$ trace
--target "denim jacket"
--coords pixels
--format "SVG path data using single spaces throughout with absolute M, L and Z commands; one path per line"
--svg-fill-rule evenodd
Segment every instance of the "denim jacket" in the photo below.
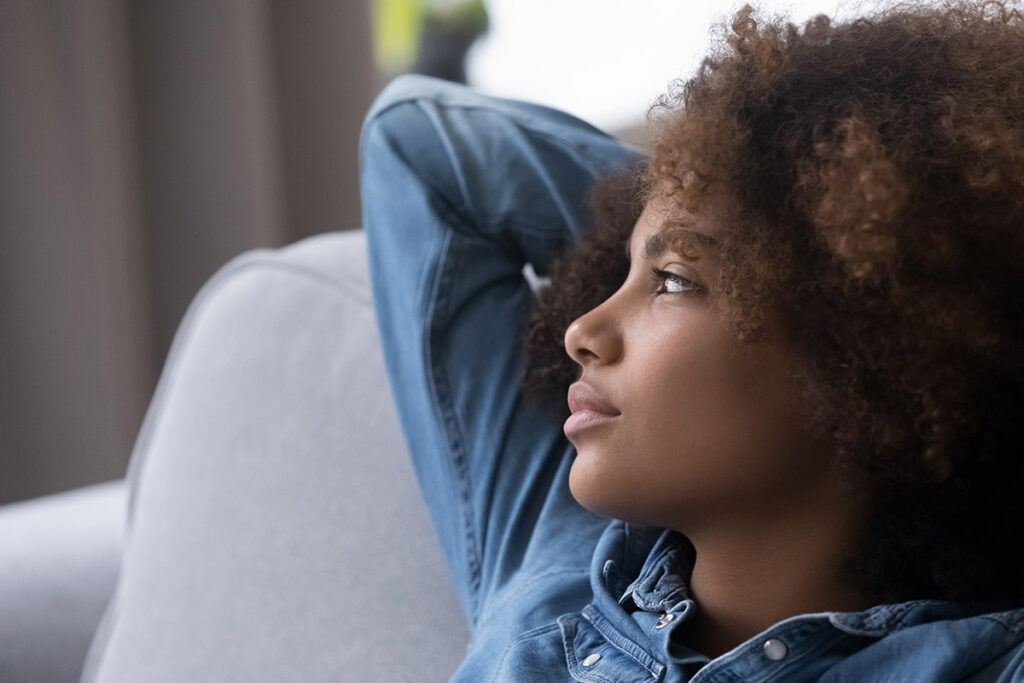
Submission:
M 803 614 L 784 620 L 713 660 L 672 638 L 699 608 L 686 592 L 694 550 L 678 532 L 600 518 L 579 506 L 568 491 L 568 471 L 575 453 L 562 432 L 561 421 L 518 390 L 522 371 L 521 332 L 533 295 L 523 269 L 528 263 L 538 275 L 582 232 L 586 191 L 599 176 L 633 164 L 641 153 L 568 114 L 534 104 L 485 96 L 460 86 L 419 76 L 404 76 L 391 83 L 373 104 L 362 129 L 360 154 L 363 207 L 375 303 L 389 377 L 413 465 L 472 633 L 466 656 L 452 681 L 732 682 L 779 681 L 1024 681 L 1024 609 L 923 600 L 876 606 L 862 612 Z

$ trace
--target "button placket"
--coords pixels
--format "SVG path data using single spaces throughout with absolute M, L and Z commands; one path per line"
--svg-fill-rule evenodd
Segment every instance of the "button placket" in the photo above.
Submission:
M 569 672 L 577 680 L 640 680 L 657 679 L 663 674 L 665 666 L 652 655 L 649 650 L 627 638 L 591 604 L 582 611 L 578 620 L 559 617 L 559 623 L 564 625 L 563 636 L 567 650 L 566 658 L 569 663 Z M 599 660 L 592 657 L 596 654 L 600 654 Z M 647 621 L 648 629 L 653 621 Z M 596 663 L 587 665 L 586 660 Z

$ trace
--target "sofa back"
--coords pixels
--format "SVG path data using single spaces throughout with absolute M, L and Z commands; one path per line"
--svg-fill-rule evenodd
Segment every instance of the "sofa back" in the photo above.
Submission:
M 462 659 L 468 635 L 405 451 L 381 357 L 368 282 L 363 234 L 355 232 L 321 234 L 280 250 L 255 250 L 230 261 L 201 289 L 181 322 L 133 451 L 129 472 L 129 513 L 120 579 L 87 658 L 82 683 L 214 681 L 427 681 L 446 679 Z

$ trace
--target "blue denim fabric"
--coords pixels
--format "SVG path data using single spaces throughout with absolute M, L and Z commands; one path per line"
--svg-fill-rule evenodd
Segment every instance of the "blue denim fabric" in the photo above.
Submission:
M 522 270 L 527 263 L 544 276 L 552 258 L 581 234 L 585 192 L 598 176 L 633 163 L 640 152 L 562 112 L 532 104 L 483 96 L 461 86 L 411 75 L 391 83 L 370 109 L 361 138 L 362 196 L 374 295 L 389 377 L 413 463 L 473 636 L 454 681 L 731 681 L 1024 681 L 1024 610 L 996 612 L 986 606 L 925 601 L 877 606 L 863 612 L 807 614 L 787 619 L 712 661 L 674 641 L 671 635 L 694 615 L 696 605 L 686 595 L 693 548 L 679 533 L 602 519 L 581 508 L 570 495 L 567 481 L 574 450 L 563 435 L 561 421 L 520 393 L 520 331 L 533 297 Z

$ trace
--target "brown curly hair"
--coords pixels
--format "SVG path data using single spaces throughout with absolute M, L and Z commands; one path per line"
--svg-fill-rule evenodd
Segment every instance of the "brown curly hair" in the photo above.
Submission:
M 821 15 L 800 27 L 775 19 L 762 20 L 749 5 L 739 12 L 693 78 L 676 82 L 648 113 L 653 132 L 650 158 L 629 177 L 608 178 L 593 191 L 593 229 L 556 264 L 529 326 L 527 387 L 563 390 L 579 373 L 561 346 L 567 324 L 614 292 L 629 271 L 622 245 L 646 200 L 666 195 L 683 216 L 710 216 L 728 227 L 718 250 L 723 266 L 715 288 L 740 340 L 756 344 L 770 305 L 805 364 L 804 390 L 813 408 L 809 424 L 830 438 L 854 488 L 870 496 L 873 510 L 857 556 L 846 565 L 846 578 L 874 602 L 923 599 L 1023 601 L 1017 547 L 1024 530 L 1022 443 L 1024 369 L 1022 307 L 1024 264 L 1024 18 L 1008 3 L 960 1 L 937 7 L 906 3 L 867 18 L 838 24 Z

